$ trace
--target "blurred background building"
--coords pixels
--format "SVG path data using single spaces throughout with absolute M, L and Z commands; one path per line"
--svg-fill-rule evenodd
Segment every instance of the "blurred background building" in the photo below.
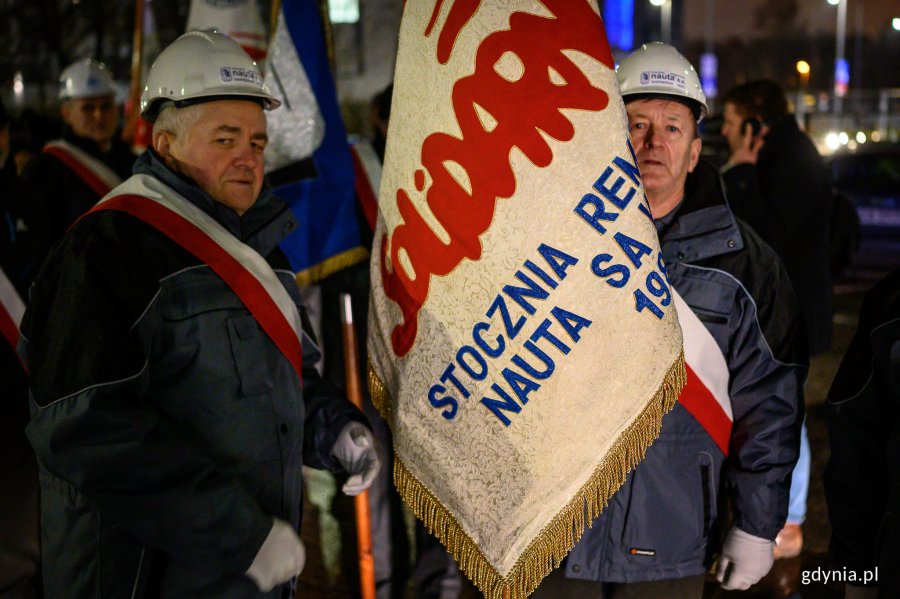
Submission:
M 850 149 L 873 140 L 896 140 L 900 115 L 900 5 L 882 0 L 600 0 L 609 37 L 618 58 L 645 41 L 671 40 L 700 70 L 716 113 L 715 96 L 736 84 L 761 76 L 776 79 L 789 91 L 799 120 L 826 154 L 847 145 Z M 106 62 L 117 76 L 123 103 L 128 99 L 135 36 L 136 0 L 0 0 L 0 42 L 5 51 L 0 58 L 0 95 L 13 112 L 55 113 L 56 80 L 62 68 L 79 57 L 93 57 Z M 349 132 L 368 134 L 367 102 L 391 81 L 403 0 L 320 0 L 323 14 L 328 14 L 333 38 L 334 67 Z M 148 65 L 158 51 L 185 30 L 191 0 L 143 0 L 143 62 Z M 264 23 L 270 23 L 273 0 L 260 0 L 257 4 Z M 197 2 L 238 4 L 249 0 L 193 0 Z

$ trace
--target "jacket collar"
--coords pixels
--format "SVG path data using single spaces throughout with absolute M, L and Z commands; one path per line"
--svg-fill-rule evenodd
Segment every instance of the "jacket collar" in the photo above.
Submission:
M 201 209 L 243 242 L 252 247 L 261 255 L 268 256 L 286 236 L 297 228 L 297 221 L 287 205 L 268 190 L 264 188 L 252 207 L 241 216 L 231 209 L 215 201 L 191 180 L 169 169 L 151 147 L 136 159 L 133 169 L 134 174 L 147 174 L 158 179 Z
M 744 245 L 736 220 L 727 203 L 721 181 L 715 168 L 701 160 L 693 172 L 689 174 L 685 186 L 685 198 L 677 209 L 673 220 L 660 231 L 660 239 L 663 246 L 664 259 L 668 262 L 692 262 L 740 250 Z
M 129 147 L 117 137 L 112 138 L 109 151 L 104 152 L 98 144 L 93 140 L 76 135 L 69 126 L 66 126 L 63 134 L 62 139 L 67 142 L 89 154 L 105 162 L 110 155 L 123 154 L 127 154 L 131 153 Z

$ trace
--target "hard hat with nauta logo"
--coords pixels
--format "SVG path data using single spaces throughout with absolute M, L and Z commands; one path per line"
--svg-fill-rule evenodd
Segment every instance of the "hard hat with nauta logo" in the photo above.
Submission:
M 59 79 L 59 99 L 64 100 L 86 98 L 95 98 L 116 95 L 111 74 L 105 65 L 95 60 L 86 58 L 76 61 L 65 68 L 62 72 Z
M 163 108 L 172 103 L 176 108 L 207 101 L 244 98 L 257 101 L 268 111 L 280 106 L 280 101 L 273 97 L 264 83 L 257 65 L 235 41 L 216 31 L 192 31 L 182 35 L 160 53 L 151 68 L 141 99 L 141 115 L 150 122 L 154 122 Z
M 698 121 L 705 117 L 708 113 L 706 98 L 696 71 L 689 61 L 672 46 L 659 42 L 646 43 L 622 60 L 616 71 L 621 94 L 625 103 L 636 99 L 649 98 L 670 98 L 684 103 L 690 107 Z

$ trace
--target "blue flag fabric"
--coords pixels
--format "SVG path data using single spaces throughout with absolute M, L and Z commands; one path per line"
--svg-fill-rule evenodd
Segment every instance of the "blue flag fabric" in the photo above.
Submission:
M 315 0 L 284 0 L 281 15 L 318 103 L 325 125 L 324 138 L 312 156 L 316 176 L 274 187 L 275 194 L 287 201 L 300 222 L 299 229 L 283 241 L 281 246 L 287 255 L 300 284 L 312 283 L 335 271 L 365 259 L 369 254 L 362 241 L 356 204 L 354 171 L 345 129 L 340 112 L 326 48 L 320 14 Z

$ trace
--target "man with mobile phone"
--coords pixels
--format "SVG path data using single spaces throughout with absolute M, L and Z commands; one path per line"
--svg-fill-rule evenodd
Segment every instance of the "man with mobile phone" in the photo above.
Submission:
M 832 286 L 829 259 L 829 234 L 833 197 L 830 174 L 816 148 L 788 111 L 787 100 L 781 87 L 772 80 L 757 80 L 735 87 L 724 95 L 724 122 L 721 130 L 731 149 L 731 156 L 722 170 L 722 176 L 731 207 L 735 214 L 751 225 L 782 259 L 794 289 L 804 322 L 811 356 L 827 351 L 831 344 Z M 810 462 L 809 445 L 804 425 L 799 462 L 792 478 L 791 500 L 787 523 L 777 539 L 775 557 L 792 557 L 800 553 L 803 544 L 801 525 L 805 518 Z M 762 125 L 756 132 L 753 122 Z

